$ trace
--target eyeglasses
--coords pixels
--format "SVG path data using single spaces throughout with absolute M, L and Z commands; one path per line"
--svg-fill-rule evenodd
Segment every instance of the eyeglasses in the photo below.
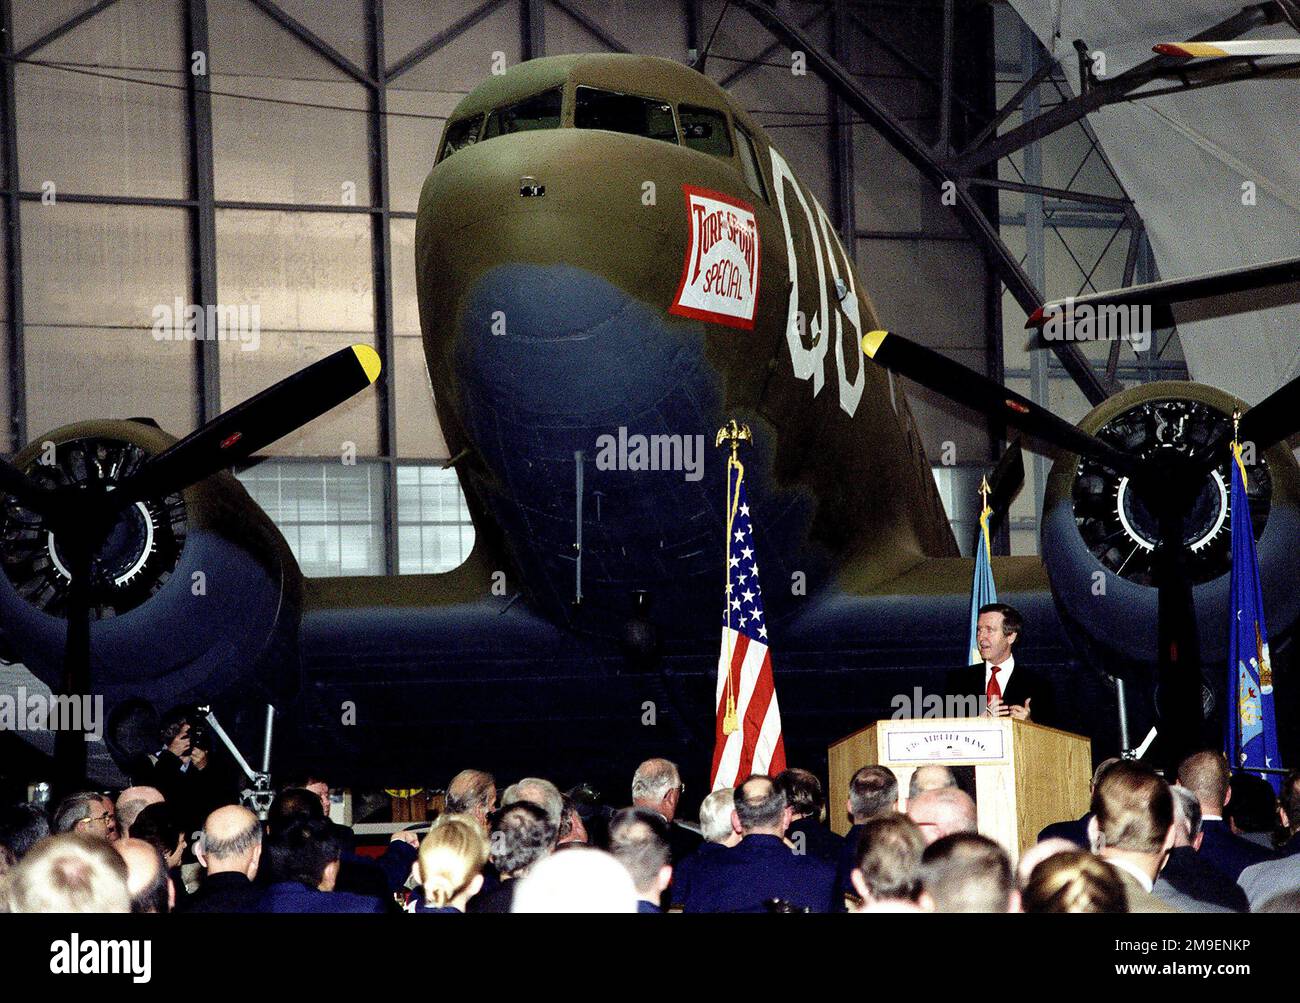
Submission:
M 87 816 L 85 821 L 92 822 L 102 822 L 115 821 L 116 817 L 115 813 L 110 812 L 99 816 L 91 815 Z

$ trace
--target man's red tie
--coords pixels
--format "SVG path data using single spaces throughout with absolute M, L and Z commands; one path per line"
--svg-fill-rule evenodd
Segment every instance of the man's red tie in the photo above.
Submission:
M 1000 702 L 1002 698 L 1002 691 L 997 678 L 997 674 L 1000 670 L 1001 666 L 991 666 L 991 672 L 986 690 L 986 700 L 989 702 L 996 700 Z

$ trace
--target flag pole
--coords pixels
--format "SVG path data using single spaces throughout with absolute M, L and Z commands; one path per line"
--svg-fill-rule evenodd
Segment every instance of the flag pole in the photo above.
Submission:
M 734 418 L 718 431 L 714 447 L 721 447 L 725 442 L 729 442 L 731 451 L 727 466 L 726 485 L 726 537 L 724 541 L 724 564 L 726 583 L 724 598 L 725 632 L 727 640 L 726 677 L 726 690 L 727 698 L 723 722 L 723 735 L 731 735 L 739 729 L 731 667 L 732 655 L 730 620 L 731 577 L 730 572 L 730 542 L 733 524 L 739 501 L 740 487 L 743 476 L 743 465 L 739 459 L 739 446 L 741 441 L 752 441 L 752 434 L 748 424 L 738 424 Z M 734 492 L 730 481 L 733 468 L 736 472 Z

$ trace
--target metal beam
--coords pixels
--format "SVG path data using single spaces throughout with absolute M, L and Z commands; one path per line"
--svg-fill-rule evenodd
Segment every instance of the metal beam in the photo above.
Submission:
M 953 177 L 932 151 L 898 121 L 894 115 L 864 89 L 846 68 L 831 58 L 798 28 L 759 0 L 733 0 L 788 46 L 806 52 L 808 66 L 838 92 L 845 102 L 937 187 L 942 188 L 950 181 L 956 214 L 991 261 L 1000 278 L 1027 314 L 1042 306 L 1043 300 L 1039 290 L 1021 267 L 1018 260 L 1002 242 L 994 226 L 974 199 L 964 181 Z M 1087 359 L 1073 342 L 1053 341 L 1052 346 L 1091 403 L 1098 404 L 1110 395 Z
M 954 0 L 944 0 L 943 19 L 943 35 L 939 130 L 937 148 L 942 156 L 947 156 L 950 149 L 952 97 L 954 92 L 953 83 L 953 59 L 955 20 Z
M 194 196 L 194 208 L 190 216 L 191 247 L 195 262 L 191 275 L 192 302 L 205 312 L 218 303 L 214 194 L 214 166 L 210 85 L 212 66 L 208 33 L 207 0 L 187 0 L 184 11 L 187 52 L 191 56 L 184 61 L 190 66 L 193 52 L 204 53 L 206 71 L 202 76 L 187 71 L 186 78 L 191 191 Z M 201 425 L 221 413 L 219 342 L 206 337 L 197 341 L 196 359 L 198 382 L 197 424 Z
M 520 0 L 521 38 L 522 61 L 534 59 L 545 55 L 545 0 Z
M 563 0 L 551 0 L 552 5 L 565 14 L 587 32 L 592 35 L 607 48 L 615 52 L 626 53 L 631 51 L 628 47 L 612 35 L 607 32 L 584 12 L 571 6 Z
M 828 112 L 830 116 L 828 139 L 831 155 L 831 177 L 833 191 L 832 212 L 837 229 L 843 238 L 856 232 L 856 188 L 854 174 L 854 140 L 852 123 L 842 121 L 840 98 L 833 88 L 827 88 Z M 832 54 L 837 61 L 845 61 L 852 50 L 851 31 L 846 0 L 833 0 L 830 36 Z M 856 240 L 845 240 L 846 247 L 852 260 L 857 261 Z
M 1015 182 L 992 178 L 978 177 L 967 180 L 969 185 L 976 186 L 983 186 L 1045 197 L 1050 197 L 1069 202 L 1078 202 L 1101 206 L 1111 207 L 1122 212 L 1133 204 L 1127 197 L 1108 196 L 1051 187 L 1025 182 Z
M 942 81 L 938 79 L 925 67 L 904 50 L 874 28 L 871 24 L 855 13 L 852 18 L 854 25 L 883 48 L 896 60 L 904 64 L 917 76 L 914 78 L 939 92 L 942 88 Z M 954 90 L 952 96 L 956 103 L 975 116 L 983 118 L 978 108 Z
M 376 78 L 367 73 L 305 26 L 270 0 L 252 0 L 253 4 L 305 44 L 338 68 L 359 82 L 374 87 L 376 83 Z
M 384 78 L 389 82 L 407 72 L 424 59 L 441 49 L 471 28 L 513 0 L 489 0 L 486 3 L 461 18 L 446 29 L 433 37 L 387 68 Z
M 376 383 L 379 424 L 379 453 L 390 458 L 397 455 L 396 388 L 394 328 L 392 297 L 392 262 L 387 117 L 387 93 L 385 68 L 383 0 L 370 0 L 368 7 L 368 32 L 370 66 L 377 83 L 371 93 L 370 135 L 371 197 L 379 212 L 371 216 L 375 331 L 375 347 L 382 360 L 384 378 Z M 396 543 L 397 505 L 396 467 L 388 463 L 385 482 L 385 574 L 394 575 L 398 572 Z
M 719 81 L 719 85 L 725 89 L 729 89 L 735 82 L 782 49 L 781 41 L 776 41 L 763 49 L 755 58 L 726 75 Z M 806 30 L 824 18 L 828 12 L 824 7 L 817 10 L 811 15 L 800 23 L 800 30 Z
M 23 61 L 39 50 L 55 41 L 73 29 L 116 3 L 116 0 L 101 0 L 95 5 L 71 18 L 60 25 L 18 51 L 12 53 L 12 58 L 17 61 Z
M 0 441 L 0 451 L 19 448 L 27 442 L 25 344 L 23 304 L 18 155 L 16 125 L 15 63 L 11 57 L 13 35 L 12 0 L 0 0 L 0 74 L 0 116 L 4 140 L 0 147 L 0 166 L 5 180 L 6 220 L 3 236 L 5 243 L 7 264 L 5 282 L 9 308 L 7 330 L 7 362 L 9 369 L 9 413 L 4 437 Z
M 1212 63 L 1204 71 L 1187 67 L 1185 60 L 1174 57 L 1158 56 L 1141 63 L 1111 79 L 1094 82 L 1080 95 L 1060 103 L 1040 115 L 1028 116 L 1022 125 L 990 140 L 977 148 L 963 153 L 953 166 L 957 173 L 969 175 L 979 168 L 996 161 L 1084 117 L 1107 104 L 1154 95 L 1133 93 L 1157 78 L 1172 76 L 1187 80 L 1202 72 L 1216 72 Z M 1260 24 L 1270 23 L 1278 18 L 1265 4 L 1246 8 L 1230 18 L 1194 37 L 1191 41 L 1231 39 Z M 1189 89 L 1182 85 L 1174 90 Z
M 978 148 L 992 136 L 1005 120 L 1021 106 L 1026 95 L 1052 73 L 1058 63 L 1054 60 L 1044 60 L 1033 77 L 1024 81 L 1014 94 L 1002 107 L 994 117 L 968 145 L 965 152 Z

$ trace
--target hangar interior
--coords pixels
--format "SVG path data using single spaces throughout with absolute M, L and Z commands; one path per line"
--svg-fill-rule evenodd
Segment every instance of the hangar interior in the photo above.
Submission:
M 938 164 L 1011 136 L 992 158 L 966 163 L 961 190 L 989 224 L 978 234 L 878 121 L 868 121 L 743 4 L 694 0 L 658 5 L 578 0 L 99 0 L 1 1 L 0 136 L 0 307 L 8 364 L 0 368 L 0 453 L 12 454 L 57 426 L 96 417 L 148 417 L 178 437 L 311 361 L 358 340 L 376 346 L 389 379 L 262 452 L 238 477 L 277 525 L 307 577 L 421 574 L 455 569 L 471 553 L 475 532 L 434 407 L 416 303 L 415 216 L 421 187 L 451 109 L 487 76 L 536 56 L 575 52 L 635 52 L 684 61 L 707 46 L 706 74 L 739 97 L 826 209 L 884 323 L 1076 421 L 1093 406 L 1057 354 L 1027 350 L 1025 288 L 1047 300 L 1160 279 L 1147 225 L 1086 116 L 1069 112 L 1080 94 L 1078 67 L 1046 45 L 1025 4 L 974 0 L 843 0 L 778 3 L 782 15 L 848 71 L 859 90 Z M 1007 431 L 919 386 L 906 387 L 959 547 L 972 553 L 979 509 L 978 483 L 1003 453 Z M 1082 343 L 1075 354 L 1112 387 L 1190 376 L 1178 330 L 1164 328 L 1142 352 L 1127 344 Z M 1024 486 L 994 541 L 995 554 L 1035 556 L 1050 453 L 1029 452 Z M 184 338 L 184 307 L 212 303 L 254 316 L 258 343 Z

